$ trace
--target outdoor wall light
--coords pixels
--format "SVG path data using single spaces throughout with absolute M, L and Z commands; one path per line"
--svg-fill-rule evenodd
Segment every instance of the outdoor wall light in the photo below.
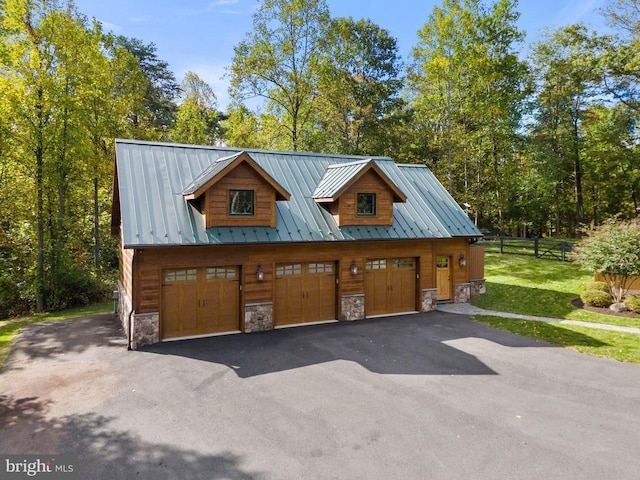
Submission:
M 265 275 L 264 271 L 261 265 L 262 264 L 259 264 L 256 271 L 256 277 L 258 282 L 260 282 L 264 281 Z
M 464 254 L 461 254 L 459 258 L 459 263 L 460 267 L 465 267 L 466 265 L 466 258 Z
M 355 260 L 353 260 L 350 265 L 350 274 L 354 276 L 358 274 L 359 269 L 357 264 Z

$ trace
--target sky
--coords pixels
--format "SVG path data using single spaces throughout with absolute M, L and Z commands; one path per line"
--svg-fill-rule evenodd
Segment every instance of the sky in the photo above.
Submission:
M 223 76 L 233 57 L 233 49 L 252 28 L 252 16 L 260 3 L 256 0 L 74 0 L 78 10 L 88 17 L 98 19 L 108 31 L 157 45 L 157 56 L 168 63 L 179 83 L 186 72 L 193 71 L 213 88 L 217 96 L 220 109 L 224 110 L 229 102 L 227 91 L 228 82 Z M 400 53 L 405 63 L 409 60 L 412 48 L 417 44 L 417 32 L 426 22 L 434 7 L 441 5 L 442 0 L 326 0 L 332 17 L 352 17 L 356 20 L 367 18 L 390 32 L 398 41 Z M 609 4 L 610 0 L 519 0 L 520 19 L 517 26 L 526 33 L 526 45 L 535 42 L 546 27 L 553 29 L 581 21 L 599 32 L 607 28 L 598 10 Z

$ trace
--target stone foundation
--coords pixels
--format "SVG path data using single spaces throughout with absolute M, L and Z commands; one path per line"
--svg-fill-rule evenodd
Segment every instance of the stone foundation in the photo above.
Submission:
M 471 296 L 475 296 L 483 294 L 487 293 L 486 292 L 486 283 L 485 279 L 475 279 L 477 280 L 472 280 L 470 281 L 471 291 Z
M 341 305 L 341 309 L 342 313 L 341 320 L 346 321 L 360 320 L 365 318 L 365 300 L 364 295 L 360 294 L 356 295 L 348 295 L 342 296 Z
M 428 289 L 422 289 L 422 299 L 421 308 L 422 306 L 421 312 L 427 312 L 435 310 L 437 306 L 437 288 L 430 288 Z
M 471 283 L 462 283 L 454 285 L 454 303 L 469 303 L 471 296 Z
M 245 324 L 244 329 L 245 333 L 260 331 L 264 331 L 273 329 L 273 305 L 270 301 L 266 303 L 250 304 L 245 305 Z
M 131 319 L 132 323 L 131 336 L 130 341 L 132 349 L 136 349 L 141 346 L 157 343 L 160 341 L 159 332 L 159 312 L 154 312 L 150 313 L 133 314 Z

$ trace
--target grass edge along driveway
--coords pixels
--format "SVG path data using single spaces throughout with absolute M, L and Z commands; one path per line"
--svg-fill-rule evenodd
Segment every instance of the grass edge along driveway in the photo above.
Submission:
M 109 302 L 82 307 L 79 307 L 62 311 L 42 314 L 37 314 L 0 320 L 0 372 L 9 353 L 21 329 L 26 326 L 37 323 L 49 321 L 54 321 L 94 314 L 103 313 L 107 313 L 113 310 L 113 304 Z
M 593 279 L 590 274 L 581 270 L 573 263 L 538 259 L 531 257 L 494 254 L 486 254 L 485 275 L 487 283 L 487 293 L 471 300 L 475 306 L 492 310 L 531 315 L 624 326 L 640 327 L 640 320 L 600 314 L 576 308 L 571 303 Z M 549 324 L 540 322 L 484 316 L 473 316 L 474 320 L 487 325 L 541 341 L 572 349 L 580 352 L 627 362 L 640 363 L 640 336 L 635 334 L 592 329 L 580 326 Z

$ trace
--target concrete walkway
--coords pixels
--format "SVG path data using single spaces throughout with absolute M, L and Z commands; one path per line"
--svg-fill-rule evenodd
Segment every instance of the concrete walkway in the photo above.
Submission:
M 489 310 L 479 308 L 467 303 L 438 303 L 437 310 L 448 313 L 464 315 L 482 315 L 536 321 L 551 323 L 555 323 L 567 325 L 576 325 L 591 328 L 623 332 L 629 333 L 640 334 L 640 328 L 596 323 L 582 321 L 561 319 L 545 317 L 527 315 Z

